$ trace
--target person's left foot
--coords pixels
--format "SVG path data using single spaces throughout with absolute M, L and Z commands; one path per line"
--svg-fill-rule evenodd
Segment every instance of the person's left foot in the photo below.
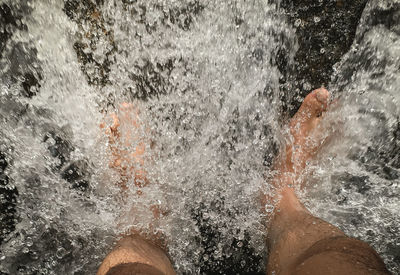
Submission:
M 119 114 L 113 113 L 111 115 L 113 121 L 111 126 L 105 129 L 109 139 L 109 145 L 112 156 L 110 163 L 110 167 L 116 169 L 120 175 L 120 180 L 119 185 L 124 189 L 128 188 L 127 183 L 133 179 L 134 184 L 140 188 L 144 186 L 148 183 L 146 176 L 146 172 L 143 168 L 144 163 L 145 143 L 141 140 L 139 140 L 138 130 L 140 130 L 142 126 L 138 119 L 139 110 L 131 103 L 122 103 L 119 109 Z M 105 128 L 104 122 L 100 127 Z
M 105 123 L 101 123 L 100 127 L 105 130 L 109 140 L 109 147 L 111 154 L 110 167 L 116 170 L 120 177 L 118 184 L 124 192 L 131 186 L 127 185 L 131 182 L 137 187 L 137 194 L 142 196 L 143 192 L 142 188 L 146 186 L 150 183 L 145 168 L 149 161 L 149 156 L 146 156 L 146 148 L 152 148 L 152 140 L 147 136 L 148 132 L 144 124 L 140 121 L 139 116 L 140 112 L 138 108 L 131 103 L 122 103 L 118 111 L 118 116 L 115 112 L 111 114 L 112 121 L 110 126 L 106 127 Z M 153 218 L 156 220 L 168 213 L 158 205 L 149 205 Z M 158 184 L 153 181 L 152 184 Z M 158 235 L 157 239 L 161 239 Z

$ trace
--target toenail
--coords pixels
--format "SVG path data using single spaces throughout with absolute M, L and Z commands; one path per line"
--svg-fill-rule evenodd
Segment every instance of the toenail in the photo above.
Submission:
M 323 90 L 321 90 L 317 92 L 316 95 L 317 100 L 322 103 L 325 104 L 327 100 L 327 96 L 325 95 L 324 94 Z

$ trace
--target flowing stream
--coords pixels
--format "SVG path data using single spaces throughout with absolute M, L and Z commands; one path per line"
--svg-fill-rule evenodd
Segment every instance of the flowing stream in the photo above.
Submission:
M 93 274 L 120 234 L 132 227 L 162 233 L 168 244 L 168 252 L 179 274 L 257 274 L 265 271 L 266 249 L 264 239 L 267 234 L 258 199 L 260 189 L 270 190 L 264 178 L 269 175 L 271 164 L 284 140 L 288 118 L 285 114 L 286 98 L 303 99 L 282 91 L 282 75 L 277 65 L 277 55 L 284 50 L 288 66 L 292 66 L 298 46 L 294 28 L 288 23 L 279 1 L 198 1 L 116 0 L 101 1 L 21 0 L 1 0 L 0 4 L 9 6 L 24 13 L 6 32 L 12 34 L 3 46 L 0 62 L 0 148 L 2 233 L 0 251 L 0 274 Z M 370 0 L 363 12 L 352 47 L 336 65 L 328 88 L 337 101 L 324 120 L 325 130 L 332 132 L 330 141 L 309 166 L 306 189 L 298 191 L 303 201 L 314 214 L 339 227 L 347 234 L 365 241 L 375 248 L 393 273 L 400 271 L 400 24 L 400 2 L 396 0 Z M 109 165 L 112 158 L 109 140 L 101 124 L 111 125 L 111 113 L 118 113 L 123 102 L 132 102 L 140 126 L 125 149 L 131 151 L 145 143 L 144 163 L 134 168 L 146 170 L 149 183 L 140 189 L 129 178 L 126 191 L 119 188 L 120 174 Z M 163 216 L 153 220 L 150 205 L 162 209 Z M 122 133 L 130 132 L 126 125 L 121 128 Z

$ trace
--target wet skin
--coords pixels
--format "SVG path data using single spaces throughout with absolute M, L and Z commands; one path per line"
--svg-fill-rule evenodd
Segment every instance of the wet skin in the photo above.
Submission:
M 389 274 L 383 262 L 376 252 L 367 244 L 355 239 L 347 237 L 340 229 L 312 215 L 303 205 L 296 196 L 294 188 L 299 184 L 307 164 L 318 152 L 324 140 L 320 123 L 328 107 L 329 93 L 326 89 L 322 88 L 313 91 L 306 97 L 298 111 L 292 119 L 289 124 L 292 141 L 286 145 L 277 160 L 275 166 L 275 176 L 270 182 L 276 187 L 279 199 L 268 225 L 268 237 L 267 242 L 269 249 L 267 269 L 267 274 Z M 272 203 L 269 197 L 265 196 L 264 203 Z
M 276 196 L 273 198 L 265 194 L 261 195 L 263 205 L 276 204 L 268 222 L 267 244 L 269 253 L 266 274 L 389 274 L 383 262 L 379 256 L 370 246 L 363 242 L 346 236 L 342 231 L 330 224 L 312 215 L 303 205 L 296 196 L 294 188 L 299 184 L 307 164 L 317 153 L 324 141 L 321 131 L 320 122 L 328 107 L 329 93 L 326 89 L 322 88 L 312 92 L 306 97 L 298 111 L 289 123 L 291 140 L 282 151 L 275 164 L 275 175 L 270 182 L 276 189 Z M 169 259 L 157 243 L 155 238 L 146 239 L 138 234 L 123 237 L 116 247 L 104 260 L 98 271 L 97 275 L 126 274 L 175 274 Z M 132 168 L 121 166 L 121 159 L 133 163 L 141 161 L 140 157 L 143 153 L 143 145 L 132 154 L 119 150 L 113 146 L 115 140 L 120 138 L 118 130 L 120 120 L 114 116 L 114 123 L 108 130 L 113 158 L 110 165 L 120 171 L 122 180 L 122 189 L 126 183 L 124 179 Z M 140 182 L 147 183 L 144 170 L 137 175 Z M 131 121 L 132 125 L 136 127 L 135 121 Z M 129 106 L 124 106 L 129 110 L 133 109 Z

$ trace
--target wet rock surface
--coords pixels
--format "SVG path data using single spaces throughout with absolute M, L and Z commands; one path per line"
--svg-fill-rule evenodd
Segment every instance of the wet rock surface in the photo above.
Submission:
M 385 75 L 398 70 L 399 64 L 396 54 L 388 45 L 380 45 L 371 42 L 370 36 L 380 31 L 382 38 L 386 37 L 391 41 L 398 41 L 400 34 L 400 4 L 393 1 L 389 1 L 384 5 L 380 5 L 372 2 L 367 5 L 368 11 L 359 28 L 355 43 L 356 47 L 350 51 L 337 67 L 340 67 L 340 73 L 333 74 L 333 80 L 337 85 L 337 90 L 343 90 L 347 87 L 351 87 L 353 82 L 358 80 L 358 72 L 362 72 L 369 76 L 368 80 L 361 89 L 361 93 L 365 93 L 365 97 L 369 98 L 368 89 L 381 93 L 381 96 L 388 94 L 395 84 L 396 78 L 385 79 Z M 367 146 L 366 149 L 361 151 L 354 148 L 349 153 L 350 158 L 357 160 L 369 171 L 386 180 L 395 180 L 399 178 L 400 158 L 400 120 L 397 114 L 393 114 L 392 106 L 388 104 L 385 111 L 378 103 L 372 104 L 372 106 L 359 106 L 358 113 L 368 118 L 371 122 L 376 120 L 375 133 L 371 145 Z M 383 54 L 377 56 L 372 53 L 378 50 Z
M 27 27 L 21 22 L 25 9 L 26 12 L 26 7 L 18 7 L 12 6 L 4 3 L 0 5 L 0 24 L 1 28 L 0 39 L 0 57 L 4 50 L 7 42 L 12 35 L 15 29 L 23 29 Z
M 1 72 L 0 76 L 1 84 L 8 88 L 13 86 L 14 94 L 2 93 L 0 107 L 4 112 L 0 117 L 12 127 L 23 121 L 26 127 L 33 127 L 37 133 L 44 136 L 43 143 L 47 145 L 50 155 L 56 159 L 58 164 L 54 166 L 54 171 L 60 174 L 60 177 L 70 183 L 72 188 L 83 190 L 88 189 L 88 184 L 85 178 L 87 165 L 84 160 L 77 163 L 70 163 L 70 155 L 74 148 L 70 141 L 71 137 L 67 130 L 52 123 L 45 122 L 53 115 L 47 109 L 34 109 L 28 104 L 24 104 L 18 99 L 21 97 L 31 99 L 39 93 L 42 79 L 41 72 L 41 66 L 37 58 L 37 50 L 30 45 L 10 40 L 14 33 L 28 31 L 24 21 L 31 14 L 30 1 L 19 3 L 5 3 L 0 5 L 0 42 L 0 58 Z M 14 229 L 18 216 L 16 209 L 18 198 L 18 191 L 8 174 L 13 153 L 2 130 L 0 130 L 1 141 L 6 143 L 0 143 L 0 204 L 1 214 L 0 245 Z M 38 125 L 33 125 L 30 116 L 34 115 L 41 116 L 44 122 Z M 38 178 L 32 177 L 31 181 L 35 182 Z M 11 114 L 8 118 L 3 114 Z
M 103 86 L 107 84 L 109 79 L 110 66 L 112 62 L 112 56 L 116 49 L 116 46 L 113 40 L 113 35 L 112 31 L 106 29 L 104 25 L 104 19 L 98 9 L 98 6 L 103 4 L 103 1 L 98 0 L 94 1 L 88 0 L 83 1 L 73 0 L 66 0 L 64 3 L 64 11 L 69 18 L 78 24 L 79 30 L 77 34 L 77 40 L 73 46 L 78 59 L 81 64 L 81 68 L 88 80 L 89 84 Z M 99 44 L 107 45 L 107 51 L 99 55 L 94 54 Z
M 21 87 L 20 94 L 24 97 L 30 98 L 35 95 L 40 87 L 41 73 L 40 66 L 37 62 L 36 54 L 37 54 L 36 50 L 28 45 L 8 41 L 15 31 L 26 31 L 27 27 L 24 23 L 25 17 L 30 14 L 29 1 L 21 5 L 11 5 L 4 3 L 0 5 L 0 58 L 6 54 L 11 64 L 4 63 L 0 63 L 3 68 L 10 66 L 7 72 L 3 72 L 0 78 L 4 86 L 5 85 L 12 85 L 17 82 Z
M 334 69 L 333 67 L 350 48 L 353 42 L 357 28 L 361 15 L 368 0 L 356 0 L 352 1 L 334 0 L 321 0 L 317 1 L 307 0 L 296 1 L 288 0 L 282 0 L 281 5 L 285 11 L 289 21 L 296 30 L 299 48 L 296 54 L 293 66 L 289 67 L 285 66 L 285 55 L 278 56 L 278 66 L 283 76 L 282 82 L 284 83 L 283 88 L 288 95 L 287 102 L 290 115 L 293 115 L 300 105 L 302 101 L 296 99 L 303 99 L 309 91 L 323 86 L 327 87 L 330 82 Z
M 0 217 L 0 245 L 8 235 L 11 232 L 15 229 L 15 225 L 17 217 L 16 212 L 16 208 L 18 193 L 17 189 L 10 182 L 10 180 L 6 173 L 8 162 L 4 153 L 0 152 L 0 210 L 1 208 Z

